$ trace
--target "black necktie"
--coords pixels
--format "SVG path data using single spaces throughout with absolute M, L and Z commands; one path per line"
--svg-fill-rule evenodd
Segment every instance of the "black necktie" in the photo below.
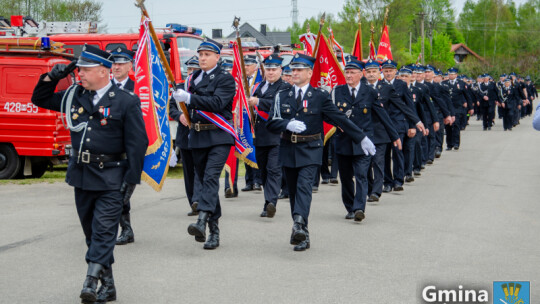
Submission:
M 203 79 L 207 78 L 208 74 L 205 72 L 203 72 L 202 79 Z
M 89 93 L 88 97 L 91 105 L 94 105 L 94 97 L 96 96 L 97 92 L 95 91 L 88 91 Z
M 355 99 L 355 92 L 356 88 L 352 88 L 351 91 L 351 95 L 353 102 Z
M 299 108 L 302 106 L 302 91 L 303 90 L 299 89 L 298 94 L 296 100 L 298 109 Z
M 122 87 L 122 83 L 118 82 L 117 85 L 120 89 Z

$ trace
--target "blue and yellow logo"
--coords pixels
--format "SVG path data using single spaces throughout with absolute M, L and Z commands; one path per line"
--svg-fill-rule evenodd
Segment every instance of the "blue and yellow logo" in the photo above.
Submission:
M 493 281 L 493 304 L 530 304 L 530 282 L 526 281 L 517 281 L 511 282 Z

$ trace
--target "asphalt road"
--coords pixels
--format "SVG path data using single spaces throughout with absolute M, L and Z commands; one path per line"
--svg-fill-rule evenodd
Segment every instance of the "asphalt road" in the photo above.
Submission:
M 311 249 L 305 252 L 294 252 L 288 243 L 292 224 L 288 201 L 280 200 L 275 219 L 259 218 L 264 196 L 259 192 L 241 193 L 237 199 L 223 199 L 223 188 L 220 193 L 223 209 L 221 222 L 221 246 L 215 251 L 206 251 L 187 234 L 187 226 L 196 219 L 185 215 L 189 210 L 182 180 L 167 180 L 163 190 L 157 194 L 147 185 L 138 186 L 132 201 L 132 218 L 136 239 L 134 244 L 116 247 L 114 270 L 119 303 L 421 303 L 420 294 L 426 284 L 455 289 L 462 284 L 465 289 L 478 288 L 490 291 L 493 281 L 508 280 L 531 281 L 532 304 L 540 299 L 540 202 L 536 195 L 540 181 L 540 134 L 531 128 L 531 118 L 526 118 L 513 132 L 503 132 L 500 119 L 492 131 L 484 133 L 475 119 L 463 134 L 461 150 L 447 152 L 400 193 L 384 194 L 379 203 L 368 203 L 365 220 L 360 223 L 345 220 L 339 185 L 322 185 L 313 198 L 310 220 Z M 64 183 L 25 185 L 0 185 L 0 303 L 79 303 L 78 297 L 86 272 L 84 239 L 73 201 L 73 190 Z

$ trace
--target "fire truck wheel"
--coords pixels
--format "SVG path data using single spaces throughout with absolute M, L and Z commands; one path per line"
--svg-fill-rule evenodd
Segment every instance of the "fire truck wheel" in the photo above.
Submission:
M 6 144 L 0 144 L 0 179 L 10 179 L 16 176 L 20 168 L 20 164 L 19 157 L 16 151 L 13 146 Z
M 47 160 L 40 160 L 42 161 L 37 161 L 32 163 L 32 173 L 31 178 L 40 178 L 43 176 L 47 169 L 49 165 L 49 161 Z

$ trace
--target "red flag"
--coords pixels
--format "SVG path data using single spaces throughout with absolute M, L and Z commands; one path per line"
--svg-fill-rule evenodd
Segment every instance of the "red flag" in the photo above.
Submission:
M 138 50 L 135 57 L 135 85 L 134 92 L 140 99 L 142 112 L 149 143 L 147 150 L 147 154 L 152 154 L 161 146 L 162 142 L 161 134 L 159 130 L 156 107 L 152 90 L 152 79 L 147 75 L 152 75 L 149 61 L 148 46 L 147 44 L 150 39 L 146 26 L 147 20 L 143 17 L 141 21 Z
M 377 55 L 376 54 L 374 46 L 374 41 L 371 39 L 369 43 L 370 50 L 368 59 L 376 60 Z
M 356 57 L 359 59 L 357 60 L 362 60 L 362 47 L 360 43 L 361 41 L 360 34 L 359 30 L 357 30 L 355 35 L 355 39 L 351 54 L 351 55 Z
M 392 55 L 391 48 L 387 26 L 385 26 L 382 34 L 379 46 L 377 53 L 377 59 L 384 61 L 389 59 L 393 59 Z
M 309 84 L 314 87 L 318 87 L 330 91 L 337 85 L 341 85 L 346 83 L 345 77 L 342 69 L 333 51 L 329 46 L 329 44 L 325 36 L 321 33 L 315 62 L 313 69 L 313 75 Z M 330 124 L 324 123 L 324 132 L 325 138 L 324 142 L 334 134 L 336 128 Z
M 344 67 L 346 65 L 345 60 L 344 52 L 343 51 L 343 47 L 337 42 L 333 33 L 333 31 L 330 27 L 329 29 L 330 35 L 330 45 L 332 50 L 334 50 L 334 48 L 336 48 L 340 50 L 342 55 L 341 60 L 341 61 Z
M 305 53 L 310 56 L 313 56 L 316 42 L 317 36 L 311 33 L 306 33 L 299 36 L 300 41 L 301 41 L 304 46 Z

